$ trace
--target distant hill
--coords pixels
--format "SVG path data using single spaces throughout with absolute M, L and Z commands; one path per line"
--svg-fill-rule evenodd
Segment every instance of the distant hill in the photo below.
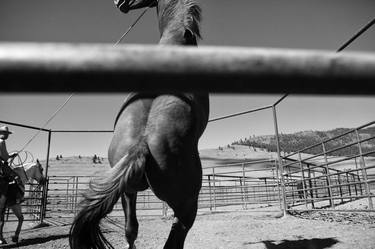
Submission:
M 235 145 L 211 149 L 204 149 L 199 151 L 204 173 L 212 171 L 211 167 L 214 166 L 218 167 L 230 164 L 238 164 L 251 161 L 259 161 L 273 159 L 277 157 L 276 153 L 270 153 L 260 149 L 249 149 L 249 146 L 236 145 Z M 53 176 L 86 176 L 101 175 L 105 172 L 110 169 L 109 163 L 107 158 L 101 158 L 100 163 L 94 163 L 92 156 L 65 156 L 62 158 L 50 158 L 49 165 L 48 175 Z M 256 166 L 259 167 L 269 167 L 269 164 L 263 164 Z M 42 165 L 46 164 L 45 160 L 41 160 Z
M 349 134 L 325 143 L 326 151 L 346 145 L 357 141 L 357 136 L 355 132 L 350 132 L 354 129 L 344 128 L 338 128 L 327 131 L 303 131 L 290 134 L 280 134 L 279 138 L 281 150 L 286 153 L 295 152 L 313 145 L 318 144 L 325 140 L 330 139 L 339 135 L 349 132 Z M 256 148 L 260 148 L 269 152 L 276 152 L 277 150 L 275 136 L 273 135 L 266 135 L 264 136 L 254 136 L 246 138 L 233 142 L 232 145 L 244 145 Z M 362 148 L 364 152 L 372 150 L 375 150 L 375 127 L 370 127 L 359 131 L 360 139 L 374 138 L 362 143 Z M 331 156 L 347 156 L 357 154 L 359 153 L 358 146 L 355 145 L 330 153 Z M 314 154 L 322 153 L 322 146 L 317 146 L 305 151 L 305 153 Z
M 210 173 L 212 170 L 211 166 L 219 167 L 230 164 L 240 164 L 244 162 L 257 162 L 277 158 L 276 149 L 276 144 L 274 135 L 265 135 L 263 136 L 253 136 L 236 141 L 229 145 L 211 149 L 204 149 L 199 151 L 202 163 L 203 173 Z M 353 129 L 343 128 L 333 129 L 335 130 L 323 131 L 304 131 L 291 134 L 280 134 L 280 143 L 283 152 L 288 153 L 297 151 L 312 145 L 320 143 L 325 140 L 348 132 L 349 134 L 334 140 L 326 143 L 326 150 L 328 151 L 333 148 L 348 144 L 356 141 L 356 136 L 355 132 L 350 132 Z M 71 156 L 58 159 L 50 158 L 49 176 L 89 176 L 102 174 L 110 168 L 109 163 L 107 158 L 101 158 L 100 163 L 94 163 L 92 157 L 88 156 Z M 361 144 L 364 152 L 369 151 L 375 151 L 375 127 L 371 127 L 366 129 L 361 130 L 359 135 L 361 139 L 373 138 Z M 355 145 L 329 154 L 331 156 L 346 156 L 358 154 L 358 146 Z M 322 145 L 303 152 L 309 154 L 318 154 L 322 152 Z M 263 164 L 252 165 L 253 169 L 258 167 L 267 168 L 271 166 L 267 163 Z M 45 166 L 45 160 L 40 162 Z

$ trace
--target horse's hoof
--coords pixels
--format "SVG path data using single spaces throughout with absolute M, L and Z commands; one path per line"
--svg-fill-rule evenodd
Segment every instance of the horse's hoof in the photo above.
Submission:
M 6 239 L 0 239 L 0 245 L 4 245 L 8 243 L 4 240 Z
M 17 236 L 12 236 L 11 238 L 12 242 L 17 243 L 19 239 L 19 237 Z
M 128 244 L 125 246 L 125 249 L 136 249 L 136 246 L 135 245 L 131 246 Z

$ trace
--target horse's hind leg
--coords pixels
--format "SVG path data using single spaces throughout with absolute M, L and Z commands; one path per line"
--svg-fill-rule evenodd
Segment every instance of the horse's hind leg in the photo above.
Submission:
M 13 243 L 14 242 L 18 242 L 20 232 L 21 232 L 22 225 L 24 220 L 24 215 L 23 217 L 21 206 L 20 204 L 17 204 L 11 207 L 11 208 L 13 212 L 16 216 L 18 220 L 18 224 L 14 235 L 12 238 Z
M 6 244 L 6 242 L 3 237 L 4 218 L 5 214 L 6 204 L 6 197 L 5 195 L 1 195 L 0 198 L 0 245 Z
M 184 245 L 184 242 L 188 232 L 194 223 L 197 211 L 197 200 L 189 200 L 182 204 L 184 205 L 179 205 L 178 207 L 174 208 L 175 218 L 168 238 L 165 244 L 164 249 L 183 249 Z
M 129 249 L 131 249 L 135 248 L 134 243 L 137 237 L 139 224 L 137 220 L 136 213 L 136 205 L 137 193 L 125 193 L 121 198 L 123 208 L 125 215 L 125 233 L 126 239 L 128 243 Z

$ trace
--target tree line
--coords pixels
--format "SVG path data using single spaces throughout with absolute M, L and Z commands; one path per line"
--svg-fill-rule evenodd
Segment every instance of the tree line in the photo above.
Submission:
M 328 155 L 333 156 L 342 156 L 359 155 L 359 147 L 357 143 L 357 134 L 350 129 L 346 128 L 337 128 L 337 129 L 326 131 L 306 131 L 289 134 L 285 134 L 281 133 L 279 136 L 279 140 L 281 151 L 288 153 L 300 151 L 313 145 L 318 145 L 303 151 L 303 153 L 313 154 L 315 155 L 323 153 L 323 149 L 322 142 L 327 140 L 332 139 L 324 143 L 324 148 Z M 276 139 L 274 135 L 267 135 L 265 136 L 250 136 L 247 138 L 241 139 L 232 143 L 232 145 L 244 145 L 262 149 L 269 152 L 276 152 L 277 150 Z M 361 143 L 361 148 L 363 153 L 369 152 L 375 150 L 375 127 L 372 127 L 358 131 L 361 140 L 366 139 L 370 139 Z M 350 133 L 338 138 L 331 139 L 348 132 Z M 352 143 L 355 145 L 347 146 Z M 341 147 L 343 148 L 336 150 Z M 375 154 L 370 154 L 374 156 Z

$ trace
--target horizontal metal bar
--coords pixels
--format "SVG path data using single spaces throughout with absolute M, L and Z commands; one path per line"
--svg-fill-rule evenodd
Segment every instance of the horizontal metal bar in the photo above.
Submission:
M 361 209 L 330 209 L 326 208 L 322 209 L 316 208 L 303 209 L 287 208 L 288 211 L 305 212 L 317 211 L 318 212 L 345 212 L 349 213 L 356 212 L 369 212 L 367 213 L 375 212 L 375 210 Z
M 315 51 L 222 47 L 195 47 L 136 45 L 121 45 L 115 47 L 111 44 L 74 44 L 0 43 L 0 82 L 7 82 L 0 86 L 0 92 L 24 91 L 43 92 L 59 91 L 64 92 L 84 92 L 173 91 L 204 91 L 222 93 L 298 93 L 321 94 L 375 94 L 373 84 L 375 77 L 375 53 L 337 53 L 322 51 Z
M 22 124 L 11 122 L 0 120 L 0 124 L 1 123 L 9 125 L 21 127 L 30 129 L 43 131 L 48 132 L 52 131 L 47 129 L 31 126 Z M 0 86 L 0 90 L 2 87 L 3 86 Z M 1 70 L 0 73 L 1 74 Z M 3 85 L 2 83 L 1 85 Z M 1 79 L 1 76 L 0 77 Z
M 326 143 L 328 142 L 336 139 L 346 135 L 362 129 L 372 125 L 375 124 L 375 121 L 370 121 L 372 122 L 367 123 L 356 128 L 350 130 L 346 132 L 331 138 L 326 139 L 321 142 L 314 144 L 304 148 L 303 149 L 288 155 L 287 157 L 289 157 L 305 151 L 318 146 L 321 146 L 322 143 Z
M 52 130 L 53 133 L 113 133 L 113 130 Z
M 242 112 L 234 114 L 221 117 L 219 117 L 208 120 L 208 122 L 213 122 L 225 119 L 232 118 L 234 117 L 243 115 L 264 110 L 272 108 L 272 106 L 266 106 L 262 107 L 254 109 L 247 111 Z

